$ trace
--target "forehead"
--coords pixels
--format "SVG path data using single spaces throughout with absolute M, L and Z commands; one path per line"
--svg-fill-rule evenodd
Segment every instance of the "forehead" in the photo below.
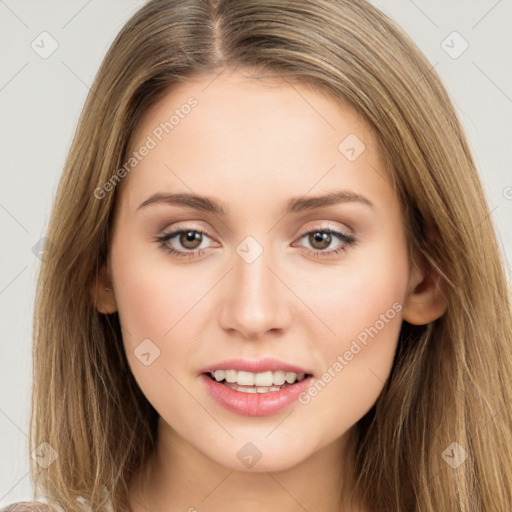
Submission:
M 233 129 L 232 121 L 236 121 L 238 129 L 243 123 L 244 133 L 249 133 L 250 129 L 262 136 L 266 133 L 281 131 L 281 138 L 286 137 L 290 129 L 296 134 L 302 129 L 329 133 L 349 128 L 364 135 L 366 139 L 373 137 L 372 132 L 359 115 L 339 98 L 325 88 L 283 77 L 255 75 L 248 72 L 227 71 L 217 75 L 194 75 L 170 87 L 162 98 L 145 112 L 139 121 L 131 139 L 131 147 L 140 138 L 158 127 L 159 123 L 169 121 L 176 114 L 172 124 L 173 137 L 179 136 L 179 131 L 184 132 L 183 128 L 177 129 L 184 117 L 190 117 L 193 121 L 188 121 L 197 131 L 203 125 L 205 131 L 211 132 L 212 128 L 219 134 L 224 128 Z M 197 104 L 198 108 L 189 109 L 187 105 L 193 97 Z
M 210 190 L 229 192 L 235 190 L 250 195 L 259 190 L 268 195 L 270 183 L 277 194 L 281 190 L 289 195 L 302 195 L 316 186 L 318 192 L 346 183 L 361 188 L 365 176 L 375 183 L 386 180 L 385 166 L 377 140 L 367 125 L 356 112 L 324 90 L 300 82 L 271 78 L 257 79 L 247 74 L 231 73 L 197 76 L 175 85 L 141 117 L 131 139 L 127 158 L 145 145 L 152 148 L 137 163 L 124 181 L 127 199 L 133 209 L 159 187 L 204 193 Z

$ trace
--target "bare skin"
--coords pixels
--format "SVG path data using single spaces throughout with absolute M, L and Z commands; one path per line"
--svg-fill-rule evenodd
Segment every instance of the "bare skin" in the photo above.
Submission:
M 438 318 L 447 307 L 422 261 L 409 262 L 401 210 L 374 136 L 349 107 L 303 84 L 260 81 L 231 72 L 217 76 L 199 77 L 177 86 L 142 116 L 133 137 L 130 152 L 142 146 L 155 129 L 192 96 L 199 102 L 156 144 L 125 179 L 116 210 L 108 265 L 102 269 L 100 291 L 96 298 L 99 312 L 119 312 L 127 358 L 141 389 L 160 415 L 158 444 L 147 468 L 151 475 L 145 492 L 141 492 L 142 471 L 133 479 L 130 490 L 132 511 L 262 511 L 369 512 L 369 508 L 340 494 L 341 482 L 350 480 L 350 440 L 356 423 L 374 405 L 390 372 L 402 321 L 423 325 Z M 258 417 L 243 416 L 225 409 L 209 396 L 199 376 L 202 367 L 237 356 L 255 360 L 270 356 L 311 370 L 317 380 L 329 372 L 331 379 L 307 404 L 297 401 L 280 413 Z M 225 216 L 161 202 L 139 206 L 156 192 L 191 193 L 217 199 L 224 204 Z M 307 198 L 341 190 L 351 194 L 346 201 L 284 215 L 284 208 L 291 198 Z M 199 230 L 196 247 L 190 248 L 178 234 L 163 246 L 154 238 L 178 229 Z M 159 349 L 161 354 L 146 367 L 133 352 L 147 338 Z M 255 465 L 248 468 L 236 454 L 250 441 L 262 455 Z M 250 264 L 236 250 L 247 237 L 252 237 L 250 251 L 263 250 Z M 372 326 L 376 331 L 356 353 L 353 342 Z M 325 243 L 313 234 L 329 228 L 347 236 L 324 235 Z M 183 259 L 166 251 L 169 247 L 189 255 Z M 342 148 L 339 143 L 354 134 Z

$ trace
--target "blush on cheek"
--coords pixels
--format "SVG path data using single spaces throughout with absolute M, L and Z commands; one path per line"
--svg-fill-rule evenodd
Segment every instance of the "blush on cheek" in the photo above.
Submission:
M 395 283 L 384 283 L 379 287 L 353 281 L 343 283 L 335 293 L 324 294 L 323 298 L 313 304 L 312 309 L 320 312 L 320 316 L 335 334 L 331 339 L 335 345 L 339 339 L 347 340 L 356 338 L 360 335 L 364 340 L 364 333 L 370 331 L 375 335 L 377 331 L 383 330 L 388 324 L 396 322 L 397 317 L 401 318 L 402 305 L 399 300 L 401 295 Z M 328 335 L 325 340 L 330 340 Z
M 321 318 L 336 334 L 332 336 L 326 336 L 322 342 L 321 353 L 326 370 L 335 375 L 338 383 L 347 379 L 346 386 L 356 389 L 360 386 L 370 386 L 372 393 L 377 393 L 389 374 L 395 353 L 402 320 L 402 289 L 405 285 L 402 278 L 403 270 L 401 275 L 385 272 L 381 266 L 376 272 L 373 268 L 369 271 L 361 272 L 357 275 L 352 275 L 343 280 L 338 288 L 318 302 L 315 307 L 321 312 Z
M 391 371 L 401 325 L 400 305 L 396 303 L 389 308 L 384 309 L 385 320 L 379 318 L 361 328 L 352 327 L 351 331 L 354 335 L 343 336 L 324 351 L 325 365 L 323 373 L 317 377 L 319 382 L 314 386 L 319 390 L 315 397 L 311 399 L 311 416 L 323 418 L 326 424 L 338 425 L 332 429 L 334 433 L 343 426 L 343 431 L 349 428 L 368 412 L 378 398 Z M 370 314 L 369 319 L 374 318 Z
M 201 308 L 200 300 L 208 289 L 207 280 L 199 276 L 192 280 L 181 271 L 178 276 L 178 269 L 167 269 L 167 274 L 163 274 L 160 270 L 132 261 L 131 266 L 127 260 L 125 270 L 118 266 L 119 276 L 123 276 L 116 289 L 118 308 L 122 328 L 125 351 L 135 370 L 139 369 L 140 362 L 136 357 L 143 349 L 138 347 L 145 343 L 149 349 L 144 352 L 159 352 L 159 356 L 151 366 L 165 368 L 171 370 L 178 360 L 181 365 L 190 360 L 190 353 L 193 347 L 186 341 L 195 337 L 189 330 L 200 324 L 200 319 L 204 317 L 204 312 Z
M 146 338 L 159 338 L 169 331 L 172 327 L 184 313 L 184 296 L 179 269 L 174 269 L 168 264 L 163 268 L 153 260 L 154 252 L 159 250 L 155 247 L 141 249 L 135 242 L 135 248 L 128 250 L 123 250 L 123 243 L 120 241 L 117 251 L 113 252 L 113 266 L 115 281 L 116 297 L 120 318 L 123 322 L 125 333 L 129 333 L 133 343 L 137 343 Z
M 169 324 L 171 320 L 169 312 L 173 310 L 173 301 L 163 300 L 168 297 L 159 298 L 157 290 L 147 283 L 142 280 L 138 282 L 133 282 L 123 283 L 121 295 L 122 299 L 118 301 L 118 305 L 120 316 L 124 329 L 124 335 L 129 335 L 130 344 L 136 344 L 146 338 L 155 339 L 161 337 L 170 326 Z M 165 309 L 160 306 L 163 304 L 167 304 Z
M 377 316 L 369 316 L 365 324 L 353 325 L 329 348 L 328 360 L 330 365 L 339 371 L 344 370 L 346 366 L 356 366 L 361 365 L 378 368 L 386 366 L 392 362 L 397 344 L 401 323 L 400 305 L 396 302 L 381 314 Z M 334 363 L 341 363 L 342 368 Z

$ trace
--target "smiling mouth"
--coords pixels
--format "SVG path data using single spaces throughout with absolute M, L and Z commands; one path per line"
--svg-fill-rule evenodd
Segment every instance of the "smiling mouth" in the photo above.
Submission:
M 210 379 L 231 389 L 237 391 L 244 393 L 261 393 L 276 392 L 291 386 L 311 376 L 310 374 L 280 371 L 270 371 L 255 373 L 244 371 L 238 371 L 234 370 L 217 370 L 205 373 Z

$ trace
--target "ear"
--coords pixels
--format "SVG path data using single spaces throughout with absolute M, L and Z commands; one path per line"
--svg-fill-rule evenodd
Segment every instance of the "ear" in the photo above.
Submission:
M 443 284 L 441 277 L 425 260 L 419 253 L 416 253 L 413 259 L 409 276 L 409 280 L 408 293 L 406 297 L 403 312 L 403 319 L 411 324 L 418 325 L 425 325 L 434 321 L 440 317 L 446 312 L 448 305 L 447 299 L 442 288 Z
M 100 269 L 96 278 L 91 284 L 90 291 L 95 308 L 102 314 L 109 314 L 117 311 L 117 304 L 115 298 L 113 287 L 108 266 L 108 263 L 104 263 Z

